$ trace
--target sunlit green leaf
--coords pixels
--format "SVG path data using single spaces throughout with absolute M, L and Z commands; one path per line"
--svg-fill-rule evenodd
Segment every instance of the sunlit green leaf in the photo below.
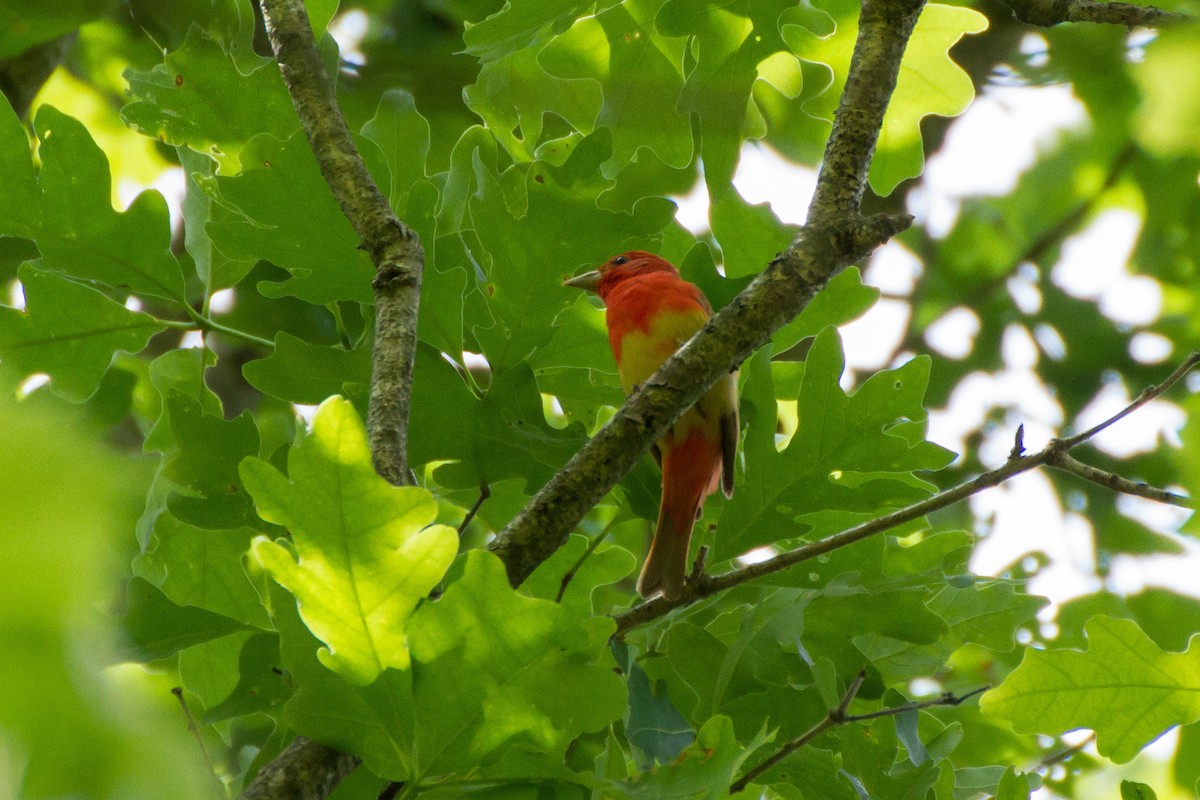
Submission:
M 888 195 L 900 181 L 920 174 L 924 164 L 920 127 L 921 119 L 927 115 L 956 116 L 965 110 L 975 96 L 971 78 L 948 56 L 949 49 L 965 34 L 979 33 L 987 28 L 988 19 L 974 9 L 931 3 L 923 9 L 904 55 L 895 90 L 885 115 L 870 173 L 871 187 L 881 195 Z
M 473 551 L 467 555 L 459 577 L 452 578 L 443 597 L 420 608 L 410 627 L 412 654 L 417 663 L 416 706 L 418 720 L 417 749 L 426 768 L 444 771 L 487 759 L 512 743 L 561 756 L 572 739 L 584 731 L 596 731 L 621 714 L 625 704 L 625 685 L 613 672 L 614 663 L 606 645 L 614 623 L 603 618 L 583 618 L 552 602 L 519 596 L 508 584 L 502 563 L 490 553 Z
M 148 71 L 131 70 L 127 75 L 133 100 L 122 109 L 123 118 L 133 127 L 146 135 L 208 155 L 221 164 L 223 174 L 236 174 L 244 163 L 253 159 L 240 153 L 249 140 L 261 132 L 283 140 L 300 127 L 277 67 L 270 59 L 260 59 L 252 69 L 244 73 L 223 42 L 194 25 L 180 49 L 166 55 L 163 63 Z
M 289 546 L 263 538 L 256 539 L 251 552 L 277 581 L 295 595 L 304 621 L 327 646 L 320 654 L 322 662 L 359 686 L 371 683 L 387 668 L 407 669 L 410 660 L 404 625 L 416 604 L 440 579 L 458 547 L 454 529 L 432 523 L 438 509 L 427 491 L 413 487 L 393 488 L 373 471 L 362 422 L 348 402 L 335 396 L 322 404 L 313 418 L 312 427 L 290 450 L 286 477 L 261 459 L 244 460 L 240 471 L 263 519 L 288 527 L 292 537 Z

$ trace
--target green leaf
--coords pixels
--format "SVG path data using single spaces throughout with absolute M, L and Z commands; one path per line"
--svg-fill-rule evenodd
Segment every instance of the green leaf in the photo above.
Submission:
M 372 302 L 371 282 L 375 272 L 367 254 L 358 247 L 360 241 L 331 194 L 304 135 L 298 131 L 283 141 L 267 133 L 251 139 L 242 152 L 242 173 L 236 177 L 216 177 L 204 190 L 213 192 L 214 201 L 236 207 L 209 222 L 206 229 L 216 247 L 230 259 L 266 259 L 289 271 L 293 278 L 280 283 L 260 283 L 259 290 L 268 297 L 294 296 L 313 304 L 325 304 L 339 300 Z
M 202 403 L 171 388 L 166 399 L 172 434 L 178 448 L 164 462 L 163 473 L 179 491 L 169 497 L 168 506 L 173 514 L 184 522 L 206 528 L 225 529 L 258 523 L 250 498 L 237 471 L 242 457 L 258 455 L 259 433 L 253 417 L 248 411 L 230 420 L 202 411 Z
M 746 382 L 743 402 L 753 404 L 753 416 L 745 443 L 746 480 L 721 512 L 714 556 L 724 559 L 763 544 L 839 527 L 845 519 L 829 516 L 840 509 L 857 516 L 914 502 L 932 493 L 933 487 L 911 475 L 911 470 L 932 470 L 946 465 L 950 456 L 944 449 L 911 436 L 904 423 L 926 418 L 922 403 L 929 372 L 929 360 L 919 356 L 898 369 L 876 373 L 848 397 L 837 384 L 843 369 L 840 341 L 834 328 L 820 334 L 810 350 L 798 400 L 799 426 L 783 452 L 774 450 L 775 398 L 767 375 L 757 370 Z
M 796 63 L 779 34 L 779 15 L 796 4 L 783 0 L 740 0 L 717 5 L 703 0 L 668 0 L 656 17 L 657 31 L 664 36 L 688 36 L 691 52 L 698 52 L 681 91 L 678 110 L 699 116 L 705 180 L 713 194 L 730 183 L 737 165 L 739 151 L 745 139 L 761 138 L 766 132 L 765 122 L 751 96 L 752 87 L 759 78 L 759 64 L 774 54 L 785 50 L 783 57 Z
M 756 274 L 762 271 L 777 253 L 784 250 L 794 239 L 799 227 L 783 224 L 766 203 L 749 204 L 730 185 L 713 192 L 710 214 L 713 235 L 721 246 L 723 263 L 727 277 L 738 278 Z
M 255 540 L 251 552 L 275 579 L 296 597 L 302 618 L 328 649 L 320 652 L 321 662 L 358 686 L 372 683 L 388 666 L 406 670 L 410 662 L 404 627 L 414 607 L 440 580 L 458 548 L 454 529 L 432 524 L 438 507 L 426 489 L 392 487 L 373 470 L 362 422 L 348 401 L 335 397 L 323 402 L 312 419 L 312 430 L 302 435 L 289 452 L 287 478 L 265 462 L 254 458 L 243 461 L 240 472 L 263 519 L 288 527 L 295 550 L 262 537 Z
M 473 25 L 468 25 L 463 37 L 467 52 L 487 62 L 521 50 L 553 33 L 559 33 L 571 25 L 582 12 L 593 5 L 592 0 L 508 0 L 500 11 Z M 607 0 L 600 5 L 610 5 L 616 0 Z
M 0 723 L 5 739 L 0 795 L 16 798 L 94 798 L 212 800 L 210 771 L 205 768 L 164 684 L 141 668 L 114 666 L 130 648 L 117 616 L 106 612 L 124 592 L 120 582 L 120 554 L 130 551 L 131 533 L 146 471 L 103 441 L 82 410 L 37 393 L 17 403 L 8 382 L 0 401 L 0 505 L 5 515 L 3 538 L 5 575 L 0 585 L 0 646 L 5 654 L 0 667 Z M 147 641 L 184 640 L 204 627 L 153 612 Z M 147 757 L 172 768 L 147 770 Z M 156 593 L 167 611 L 175 608 L 144 582 L 141 588 Z
M 615 624 L 608 618 L 581 617 L 552 602 L 521 596 L 510 587 L 501 561 L 485 550 L 466 553 L 460 575 L 452 580 L 442 597 L 419 608 L 409 628 L 415 671 L 418 752 L 425 772 L 441 773 L 492 759 L 511 744 L 531 748 L 561 759 L 571 741 L 582 732 L 598 730 L 621 715 L 626 701 L 624 682 L 614 673 L 615 664 L 606 644 Z
M 12 368 L 26 375 L 36 372 L 48 373 L 55 392 L 75 402 L 84 401 L 98 387 L 116 352 L 139 352 L 163 326 L 151 316 L 128 309 L 93 289 L 25 265 L 19 273 L 26 304 L 25 312 L 0 306 L 0 353 Z
M 374 117 L 362 126 L 362 135 L 376 144 L 381 150 L 389 170 L 388 183 L 383 187 L 394 211 L 403 217 L 407 204 L 407 197 L 414 184 L 426 178 L 426 162 L 430 141 L 429 122 L 417 111 L 412 94 L 402 89 L 392 89 L 382 94 Z
M 226 530 L 207 530 L 188 525 L 166 513 L 158 517 L 149 547 L 133 563 L 134 573 L 159 587 L 170 600 L 178 605 L 195 606 L 259 628 L 269 629 L 270 622 L 254 587 L 242 566 L 242 557 L 249 548 L 251 539 L 259 532 L 249 528 Z
M 629 707 L 625 722 L 625 732 L 640 769 L 651 769 L 656 763 L 665 764 L 673 762 L 683 750 L 695 741 L 695 733 L 692 727 L 663 691 L 663 687 L 654 687 L 645 671 L 635 659 L 627 646 L 622 642 L 615 645 L 615 652 L 628 676 Z
M 327 668 L 318 657 L 320 644 L 302 620 L 294 603 L 279 586 L 272 585 L 270 592 L 274 610 L 273 619 L 280 636 L 280 655 L 283 668 L 295 683 L 295 694 L 285 707 L 285 721 L 300 734 L 358 756 L 373 773 L 394 780 L 411 778 L 413 721 L 412 714 L 412 672 L 387 669 L 372 684 L 365 686 L 350 685 L 343 677 Z
M 738 775 L 747 759 L 771 740 L 764 729 L 743 746 L 734 734 L 733 724 L 729 717 L 717 716 L 709 719 L 696 735 L 696 740 L 676 761 L 623 783 L 620 787 L 628 796 L 635 798 L 693 798 L 707 800 L 729 797 L 729 788 Z
M 1191 133 L 1200 122 L 1200 38 L 1195 31 L 1184 26 L 1178 30 L 1165 30 L 1147 46 L 1144 61 L 1135 65 L 1134 74 L 1140 89 L 1141 103 L 1136 113 L 1135 130 L 1139 143 L 1157 153 L 1167 156 L 1198 155 L 1200 149 Z
M 181 683 L 188 693 L 199 700 L 202 707 L 207 708 L 214 706 L 229 696 L 239 684 L 239 657 L 246 640 L 258 634 L 249 631 L 242 631 L 189 647 L 179 653 L 179 677 Z
M 924 164 L 920 124 L 922 118 L 930 114 L 951 117 L 962 114 L 974 98 L 974 88 L 970 77 L 949 57 L 949 50 L 963 35 L 982 32 L 988 25 L 987 17 L 970 8 L 930 3 L 921 13 L 902 60 L 895 90 L 885 115 L 869 177 L 872 189 L 885 197 L 902 181 L 920 174 Z
M 515 161 L 533 161 L 534 151 L 543 135 L 546 114 L 554 114 L 563 119 L 571 128 L 581 131 L 591 130 L 602 103 L 600 88 L 594 80 L 561 78 L 550 74 L 543 68 L 539 60 L 540 46 L 516 50 L 499 59 L 484 64 L 475 82 L 464 90 L 464 101 L 481 118 Z
M 217 363 L 216 354 L 208 347 L 170 350 L 153 360 L 149 367 L 149 381 L 162 400 L 158 417 L 142 445 L 146 452 L 157 451 L 164 452 L 170 449 L 174 443 L 167 400 L 172 390 L 176 391 L 198 403 L 202 413 L 223 418 L 223 408 L 220 400 L 205 383 L 205 372 Z
M 212 195 L 205 192 L 204 187 L 210 185 L 216 170 L 215 161 L 182 145 L 176 151 L 186 176 L 186 190 L 183 201 L 184 235 L 185 248 L 195 263 L 197 275 L 203 283 L 208 294 L 237 285 L 254 266 L 253 260 L 246 258 L 231 258 L 216 247 L 207 233 L 206 227 L 211 220 L 222 218 L 228 211 L 215 204 Z
M 1049 602 L 1045 598 L 1018 593 L 1015 586 L 1007 581 L 975 579 L 968 589 L 946 584 L 928 604 L 929 608 L 945 620 L 963 641 L 975 642 L 996 651 L 1011 651 L 1014 646 L 1014 634 L 1020 627 L 1034 621 L 1037 612 Z
M 593 125 L 612 129 L 613 152 L 600 169 L 609 178 L 636 157 L 639 147 L 653 150 L 664 163 L 676 168 L 688 165 L 693 157 L 689 119 L 675 107 L 683 85 L 682 66 L 685 44 L 681 38 L 667 39 L 654 32 L 653 21 L 665 0 L 630 0 L 578 21 L 542 51 L 539 60 L 548 73 L 559 78 L 595 80 L 600 84 L 604 102 Z
M 851 267 L 835 275 L 824 288 L 816 294 L 800 315 L 779 330 L 772 339 L 776 353 L 785 352 L 806 338 L 815 336 L 830 325 L 841 325 L 858 318 L 874 305 L 880 293 L 877 288 L 865 285 L 857 267 Z
M 285 140 L 300 127 L 274 59 L 254 58 L 252 68 L 240 67 L 226 43 L 194 24 L 180 49 L 166 55 L 163 63 L 148 71 L 127 70 L 126 75 L 133 100 L 122 109 L 122 118 L 132 127 L 148 136 L 210 156 L 219 163 L 223 174 L 235 174 L 254 157 L 241 151 L 255 135 L 262 133 Z
M 238 670 L 239 680 L 229 695 L 204 713 L 202 720 L 205 724 L 213 724 L 229 719 L 254 713 L 272 714 L 292 696 L 292 689 L 282 670 L 278 634 L 259 633 L 249 637 L 241 648 L 238 660 Z
M 182 302 L 184 286 L 180 268 L 170 251 L 170 228 L 166 202 L 155 190 L 141 193 L 124 213 L 115 212 L 111 205 L 109 168 L 105 156 L 80 122 L 50 106 L 39 107 L 35 125 L 41 144 L 39 152 L 43 164 L 39 177 L 43 193 L 43 227 L 36 237 L 43 259 L 43 267 L 132 292 Z
M 1033 788 L 1030 784 L 1030 780 L 1028 776 L 1017 772 L 1013 767 L 1008 767 L 996 788 L 995 795 L 995 800 L 1029 800 L 1030 794 Z
M 582 424 L 573 424 L 565 430 L 554 429 L 546 421 L 538 388 L 532 372 L 526 364 L 520 364 L 495 375 L 485 397 L 471 403 L 459 413 L 455 405 L 430 397 L 435 405 L 418 407 L 414 396 L 414 416 L 420 412 L 421 418 L 456 419 L 458 434 L 447 434 L 434 451 L 426 454 L 432 458 L 457 461 L 439 467 L 435 473 L 439 483 L 450 488 L 476 487 L 519 476 L 536 485 L 544 483 L 573 456 L 586 439 Z
M 41 196 L 31 158 L 29 137 L 9 103 L 0 104 L 0 174 L 4 175 L 5 191 L 0 194 L 0 235 L 33 237 L 41 226 Z
M 562 586 L 562 580 L 590 545 L 589 537 L 572 534 L 566 543 L 536 569 L 521 585 L 521 590 L 528 595 L 558 602 L 582 616 L 593 613 L 592 594 L 597 587 L 616 583 L 631 575 L 638 565 L 630 552 L 620 547 L 602 544 L 595 549 L 581 565 L 566 588 L 561 600 L 556 599 Z
M 332 395 L 345 391 L 345 384 L 369 384 L 371 375 L 371 353 L 369 348 L 363 347 L 349 351 L 340 346 L 331 347 L 312 344 L 285 332 L 278 332 L 275 339 L 275 347 L 268 357 L 247 363 L 242 370 L 248 383 L 263 393 L 288 402 L 315 405 Z
M 179 606 L 171 602 L 160 590 L 141 578 L 135 578 L 129 581 L 126 591 L 123 623 L 129 642 L 122 656 L 139 661 L 152 661 L 162 659 L 189 647 L 247 629 L 246 625 L 224 616 L 192 606 Z
M 1097 615 L 1086 624 L 1089 650 L 1027 651 L 1021 664 L 1001 685 L 985 694 L 980 703 L 984 712 L 1010 720 L 1017 731 L 1055 734 L 1084 727 L 1096 730 L 1099 753 L 1124 764 L 1170 727 L 1200 721 L 1200 648 L 1193 637 L 1191 648 L 1181 653 L 1164 652 L 1132 621 Z
M 658 235 L 673 219 L 674 205 L 666 198 L 648 198 L 639 203 L 632 214 L 603 210 L 596 206 L 596 198 L 607 184 L 596 184 L 596 173 L 610 151 L 607 131 L 582 139 L 560 166 L 545 160 L 499 172 L 494 142 L 478 147 L 465 137 L 454 156 L 463 167 L 453 166 L 445 193 L 446 207 L 439 211 L 439 232 L 445 228 L 459 189 L 450 188 L 458 181 L 475 188 L 465 199 L 463 227 L 472 229 L 479 246 L 473 257 L 487 282 L 483 290 L 491 320 L 475 325 L 473 332 L 494 370 L 500 371 L 524 361 L 534 348 L 544 345 L 553 335 L 553 320 L 562 308 L 562 298 L 576 299 L 578 290 L 561 287 L 561 279 L 579 266 L 601 264 L 615 252 L 642 247 L 652 247 Z
M 19 55 L 32 46 L 75 31 L 83 24 L 103 15 L 111 4 L 94 0 L 49 0 L 38 4 L 35 12 L 22 0 L 0 0 L 0 59 L 5 59 Z
M 1134 781 L 1126 780 L 1122 780 L 1120 788 L 1121 800 L 1157 800 L 1157 795 L 1151 787 L 1145 784 Z

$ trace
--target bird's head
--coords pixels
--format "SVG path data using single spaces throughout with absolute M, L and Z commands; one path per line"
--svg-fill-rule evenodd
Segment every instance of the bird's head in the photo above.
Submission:
M 565 285 L 594 292 L 603 297 L 616 286 L 632 278 L 649 273 L 664 272 L 678 275 L 678 271 L 671 263 L 660 257 L 644 251 L 630 251 L 614 257 L 597 269 L 563 281 Z

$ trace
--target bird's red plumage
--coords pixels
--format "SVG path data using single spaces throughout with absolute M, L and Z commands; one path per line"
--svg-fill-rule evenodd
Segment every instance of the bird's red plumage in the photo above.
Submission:
M 637 587 L 644 597 L 660 592 L 671 600 L 681 594 L 687 572 L 688 549 L 692 530 L 705 498 L 721 485 L 729 495 L 733 488 L 733 465 L 738 435 L 737 372 L 724 376 L 670 427 L 657 442 L 663 473 L 663 495 L 654 539 Z M 598 281 L 581 284 L 598 292 L 607 305 L 606 320 L 611 345 L 624 388 L 628 392 L 645 380 L 712 316 L 712 308 L 698 287 L 682 279 L 675 267 L 663 259 L 643 251 L 633 251 L 613 258 L 598 270 Z

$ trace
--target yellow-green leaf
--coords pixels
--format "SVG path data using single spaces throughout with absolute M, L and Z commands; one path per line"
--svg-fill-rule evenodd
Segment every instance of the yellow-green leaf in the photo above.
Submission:
M 287 477 L 265 462 L 252 457 L 243 461 L 239 472 L 263 519 L 287 527 L 293 537 L 290 545 L 260 537 L 253 542 L 252 553 L 276 581 L 293 593 L 306 626 L 328 647 L 319 654 L 323 663 L 357 685 L 368 685 L 386 668 L 407 669 L 410 662 L 405 624 L 416 605 L 441 579 L 458 549 L 455 530 L 434 524 L 438 508 L 430 493 L 422 488 L 391 486 L 374 472 L 362 421 L 348 401 L 334 396 L 320 405 L 307 432 L 290 448 Z

